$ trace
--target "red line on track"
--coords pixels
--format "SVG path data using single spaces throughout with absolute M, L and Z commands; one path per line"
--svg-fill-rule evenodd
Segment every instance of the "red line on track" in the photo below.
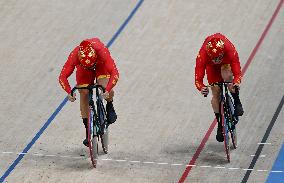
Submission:
M 249 57 L 247 61 L 242 70 L 243 76 L 246 71 L 248 67 L 251 63 L 256 53 L 264 39 L 271 26 L 275 19 L 278 13 L 279 12 L 284 1 L 284 0 L 280 0 L 280 1 L 270 20 L 261 36 L 255 47 Z
M 247 61 L 242 70 L 242 74 L 244 75 L 252 61 L 255 55 L 263 41 L 265 37 L 276 17 L 281 8 L 282 4 L 283 4 L 284 0 L 280 0 L 280 1 L 269 22 L 265 28 L 265 29 L 257 43 L 250 55 Z M 196 151 L 194 155 L 190 161 L 188 165 L 194 165 L 196 161 L 204 147 L 206 142 L 207 142 L 217 122 L 215 119 L 210 126 L 204 137 Z M 192 166 L 187 166 L 182 175 L 180 179 L 179 178 L 179 183 L 183 183 L 186 179 L 189 173 L 192 169 Z

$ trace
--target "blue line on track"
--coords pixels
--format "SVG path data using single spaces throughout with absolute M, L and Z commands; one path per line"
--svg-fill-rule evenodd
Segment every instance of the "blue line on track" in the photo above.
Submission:
M 66 97 L 57 108 L 54 112 L 45 123 L 43 126 L 37 133 L 34 137 L 25 148 L 22 152 L 23 153 L 27 153 L 39 138 L 42 134 L 47 128 L 51 123 L 53 120 L 65 105 L 68 102 L 67 97 Z M 132 11 L 127 18 L 119 28 L 115 34 L 113 36 L 106 46 L 109 47 L 111 46 L 116 39 L 118 37 L 129 22 L 133 16 L 139 8 L 143 2 L 145 0 L 139 0 L 135 7 Z M 23 158 L 26 155 L 24 154 L 20 154 L 17 158 L 10 166 L 2 176 L 1 175 L 0 181 L 1 183 L 4 182 L 4 181 L 15 168 Z
M 0 182 L 3 182 L 8 175 L 13 171 L 17 164 L 21 161 L 25 154 L 23 153 L 27 153 L 29 150 L 33 145 L 39 138 L 46 129 L 51 123 L 52 121 L 63 107 L 67 102 L 67 97 L 66 97 L 57 108 L 55 111 L 49 118 L 45 123 L 42 128 L 41 128 L 30 142 L 25 148 L 22 152 L 9 168 L 6 171 L 0 179 Z
M 107 47 L 110 47 L 122 31 L 129 22 L 130 20 L 141 5 L 142 4 L 144 0 L 140 0 L 130 14 L 124 22 L 117 31 L 108 43 L 107 42 Z
M 281 172 L 270 172 L 269 176 L 266 182 L 267 183 L 277 183 L 284 182 L 284 144 L 283 142 L 282 147 L 275 162 L 274 163 L 272 170 L 273 171 L 283 171 Z

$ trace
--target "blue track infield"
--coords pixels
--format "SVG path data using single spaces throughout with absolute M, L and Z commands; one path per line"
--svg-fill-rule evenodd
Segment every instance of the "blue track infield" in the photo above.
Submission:
M 274 164 L 267 180 L 266 183 L 279 183 L 284 182 L 284 144 L 283 142 L 282 147 L 275 162 L 274 163 Z

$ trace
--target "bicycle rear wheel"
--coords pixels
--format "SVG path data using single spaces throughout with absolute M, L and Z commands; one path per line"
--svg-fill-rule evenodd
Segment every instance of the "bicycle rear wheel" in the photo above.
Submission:
M 96 133 L 96 130 L 94 126 L 94 115 L 93 110 L 90 109 L 89 115 L 88 126 L 88 135 L 89 151 L 92 164 L 94 168 L 96 168 L 98 156 L 98 141 Z

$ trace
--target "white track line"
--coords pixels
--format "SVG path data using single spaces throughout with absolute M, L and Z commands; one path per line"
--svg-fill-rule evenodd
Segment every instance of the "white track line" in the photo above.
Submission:
M 204 166 L 200 166 L 198 167 L 205 168 L 211 168 L 213 166 L 206 165 Z
M 70 156 L 60 156 L 58 157 L 65 158 L 73 158 Z
M 183 164 L 177 163 L 173 164 L 170 165 L 174 166 L 183 166 Z
M 112 161 L 112 159 L 104 158 L 106 159 L 101 159 L 104 161 Z
M 217 166 L 205 165 L 197 165 L 187 164 L 187 165 L 180 163 L 173 163 L 163 162 L 145 161 L 132 160 L 122 159 L 118 159 L 104 158 L 102 159 L 98 159 L 98 161 L 103 161 L 122 162 L 135 163 L 139 164 L 158 165 L 179 166 L 191 167 L 208 168 L 232 170 L 254 171 L 261 172 L 269 172 L 269 171 L 270 170 L 265 170 L 259 169 L 261 170 L 253 169 L 246 169 L 235 167 L 226 167 L 218 165 Z M 36 156 L 47 157 L 52 157 L 69 158 L 84 159 L 88 159 L 84 156 L 85 157 L 80 156 L 56 155 L 46 155 L 39 153 L 24 153 L 6 152 L 0 152 L 0 154 L 24 154 Z M 270 172 L 275 173 L 283 173 L 284 171 L 280 171 L 274 170 L 275 171 L 270 171 Z M 265 157 L 267 155 L 261 155 L 261 157 Z
M 283 173 L 284 171 L 270 171 L 273 173 Z
M 194 165 L 189 164 L 185 166 L 189 167 L 196 167 L 198 165 Z
M 122 162 L 126 162 L 128 160 L 115 160 L 113 161 Z
M 263 158 L 267 156 L 265 155 L 260 155 L 259 157 Z M 249 155 L 252 157 L 257 156 L 255 155 Z
M 26 155 L 28 153 L 15 153 L 18 155 Z
M 135 163 L 141 163 L 141 161 L 130 161 L 128 162 Z
M 168 163 L 163 163 L 162 164 L 161 162 L 156 164 L 160 165 L 168 165 Z
M 242 169 L 245 171 L 253 171 L 255 169 Z
M 56 157 L 56 155 L 46 155 L 44 156 L 51 157 Z
M 38 156 L 43 156 L 45 155 L 41 154 L 36 153 L 31 155 Z M 60 156 L 59 155 L 59 157 L 60 157 Z
M 267 172 L 269 170 L 256 170 L 259 172 Z
M 239 170 L 241 168 L 236 168 L 235 168 L 232 167 L 227 169 L 231 170 Z

